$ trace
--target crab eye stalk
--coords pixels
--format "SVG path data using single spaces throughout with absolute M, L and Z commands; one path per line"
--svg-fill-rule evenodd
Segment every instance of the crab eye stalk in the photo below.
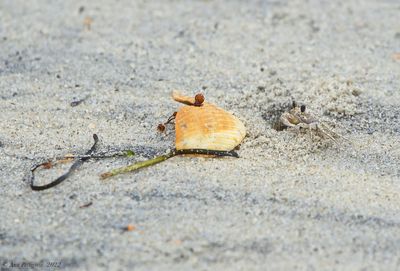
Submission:
M 306 106 L 305 105 L 301 105 L 301 109 L 300 107 L 302 113 L 304 113 L 306 109 Z
M 295 101 L 292 101 L 292 108 L 295 108 L 297 105 Z

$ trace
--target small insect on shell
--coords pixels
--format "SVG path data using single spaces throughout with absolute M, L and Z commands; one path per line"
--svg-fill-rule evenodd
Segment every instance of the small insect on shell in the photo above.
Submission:
M 174 100 L 187 104 L 192 104 L 180 108 L 176 116 L 175 123 L 175 127 L 176 137 L 175 146 L 177 150 L 194 149 L 200 149 L 226 151 L 232 150 L 238 145 L 239 145 L 246 135 L 246 130 L 242 122 L 236 117 L 222 109 L 212 104 L 203 101 L 201 106 L 194 106 L 196 102 L 196 97 L 195 99 L 175 93 L 173 95 Z

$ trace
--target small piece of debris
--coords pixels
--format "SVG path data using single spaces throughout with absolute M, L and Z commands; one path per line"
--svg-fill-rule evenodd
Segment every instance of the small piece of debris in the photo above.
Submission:
M 83 101 L 81 100 L 79 101 L 74 101 L 70 103 L 70 106 L 74 107 L 78 105 Z
M 75 194 L 71 194 L 69 197 L 69 199 L 76 199 L 77 197 L 77 195 Z
M 82 205 L 78 208 L 86 208 L 92 205 L 93 203 L 94 202 L 90 202 L 88 203 L 87 203 L 83 205 Z
M 356 88 L 352 90 L 352 95 L 357 97 L 358 96 L 363 92 L 359 89 Z
M 90 31 L 91 30 L 91 26 L 93 22 L 93 20 L 90 16 L 86 16 L 84 19 L 83 24 L 86 29 Z
M 265 87 L 263 86 L 258 86 L 257 89 L 258 91 L 263 92 L 265 91 Z
M 44 169 L 49 169 L 53 167 L 53 164 L 51 162 L 48 162 L 43 164 L 42 165 Z
M 161 124 L 160 123 L 157 127 L 157 130 L 160 132 L 164 132 L 166 128 L 165 125 Z
M 74 101 L 73 101 L 69 104 L 73 107 L 77 106 L 86 100 L 89 96 L 85 97 L 82 99 Z
M 74 154 L 70 153 L 66 154 L 64 156 L 65 159 L 72 159 L 76 156 Z
M 132 231 L 136 230 L 136 226 L 135 226 L 132 224 L 128 224 L 127 226 L 122 229 L 125 231 Z
M 400 53 L 394 53 L 392 56 L 394 60 L 400 61 Z
M 175 245 L 179 246 L 182 245 L 182 240 L 178 239 L 174 239 L 176 240 L 171 240 L 170 242 Z
M 131 150 L 127 150 L 125 153 L 126 157 L 131 157 L 135 155 L 135 153 Z

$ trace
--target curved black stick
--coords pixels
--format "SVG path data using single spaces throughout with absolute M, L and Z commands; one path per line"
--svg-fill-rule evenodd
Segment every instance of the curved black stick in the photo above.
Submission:
M 90 149 L 90 150 L 86 152 L 84 157 L 76 158 L 74 162 L 66 173 L 59 177 L 55 180 L 47 184 L 43 185 L 35 185 L 34 182 L 34 171 L 38 168 L 46 164 L 47 164 L 47 162 L 36 165 L 31 169 L 31 173 L 29 177 L 30 185 L 31 189 L 35 191 L 40 191 L 48 189 L 57 185 L 64 181 L 66 179 L 77 169 L 83 164 L 83 162 L 91 158 L 96 149 L 98 141 L 99 140 L 97 135 L 93 134 L 94 143 Z

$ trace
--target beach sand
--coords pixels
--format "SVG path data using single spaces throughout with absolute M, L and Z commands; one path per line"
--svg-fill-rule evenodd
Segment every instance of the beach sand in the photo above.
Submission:
M 14 270 L 13 265 L 25 263 L 37 264 L 61 263 L 55 270 L 266 270 L 400 270 L 400 3 L 394 0 L 376 1 L 369 0 L 333 1 L 305 0 L 283 1 L 94 1 L 83 4 L 79 1 L 43 1 L 1 0 L 0 8 L 0 264 L 4 270 Z M 188 95 L 203 92 L 207 100 L 231 112 L 245 123 L 248 133 L 238 152 L 240 158 L 203 158 L 175 157 L 153 167 L 101 181 L 99 176 L 102 172 L 161 154 L 174 147 L 174 126 L 168 126 L 166 133 L 160 134 L 155 128 L 181 106 L 169 97 L 174 88 Z M 91 147 L 94 132 L 100 137 L 99 151 L 131 149 L 137 153 L 134 157 L 88 161 L 68 179 L 54 188 L 41 192 L 31 191 L 26 177 L 32 165 L 50 158 L 70 153 L 83 154 Z M 273 128 L 275 121 L 294 99 L 347 138 L 334 141 L 288 130 L 277 131 Z M 37 183 L 45 183 L 65 172 L 67 165 L 38 173 Z M 132 231 L 122 230 L 129 224 L 134 226 Z M 76 107 L 70 103 L 82 100 Z

